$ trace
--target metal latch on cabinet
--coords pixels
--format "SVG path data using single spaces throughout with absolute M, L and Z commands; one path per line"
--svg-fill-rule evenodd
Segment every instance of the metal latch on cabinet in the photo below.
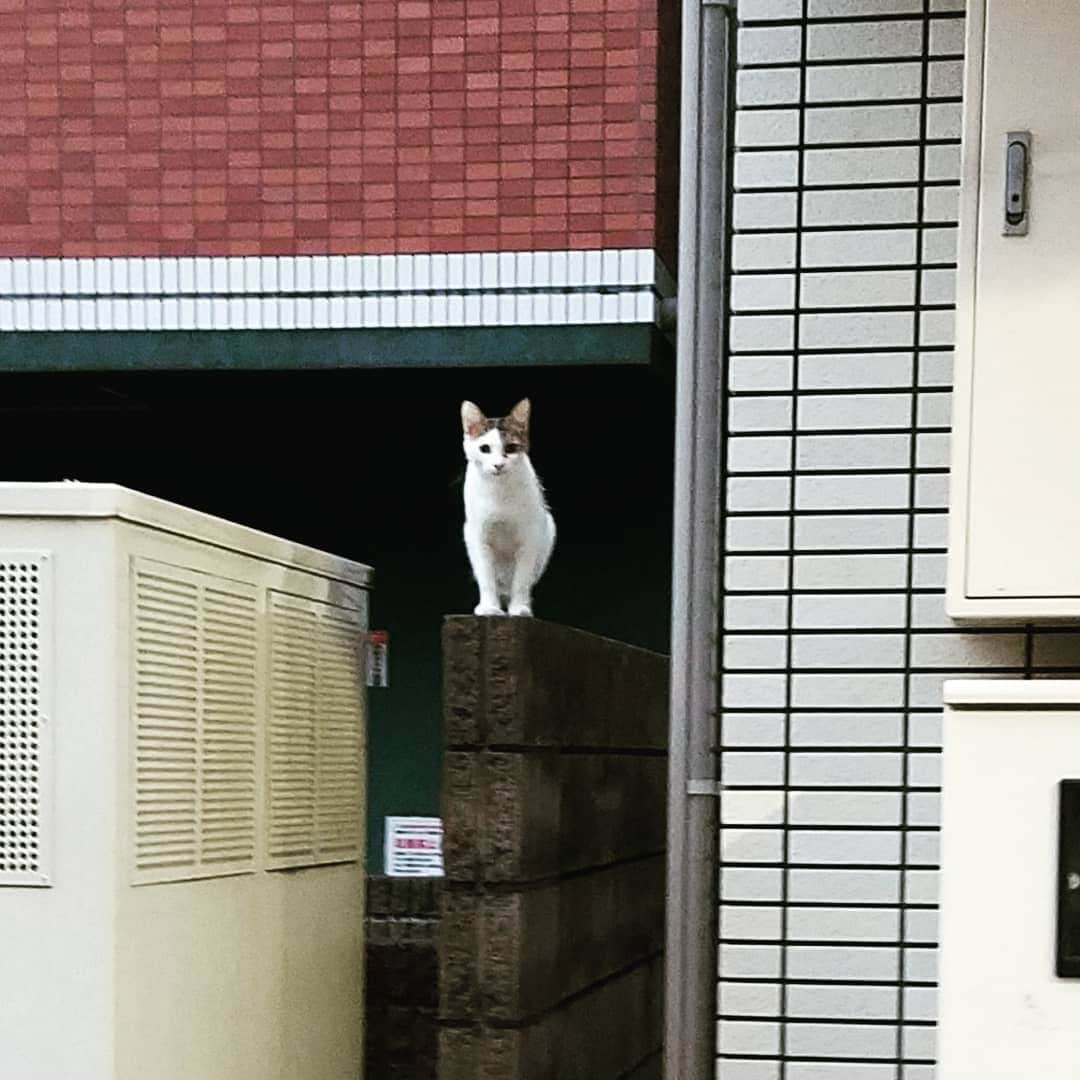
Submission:
M 1031 153 L 1031 133 L 1027 131 L 1009 132 L 1006 137 L 1005 188 L 1003 236 L 1027 235 L 1029 226 L 1029 180 Z

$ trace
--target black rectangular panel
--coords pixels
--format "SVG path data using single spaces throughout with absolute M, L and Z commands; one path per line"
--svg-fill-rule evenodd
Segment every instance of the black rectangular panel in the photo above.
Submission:
M 1064 779 L 1059 784 L 1059 821 L 1058 898 L 1056 964 L 1056 974 L 1060 977 L 1080 977 L 1080 779 Z

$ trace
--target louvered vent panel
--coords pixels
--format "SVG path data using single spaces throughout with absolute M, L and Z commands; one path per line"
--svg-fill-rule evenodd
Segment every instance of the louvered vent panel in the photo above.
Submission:
M 255 850 L 256 605 L 253 591 L 204 575 L 143 560 L 136 560 L 133 593 L 135 759 L 134 864 L 138 883 L 153 883 L 234 872 L 252 868 Z
M 352 860 L 359 857 L 362 785 L 363 688 L 359 664 L 361 635 L 355 611 L 281 594 L 272 594 L 271 695 L 269 757 L 269 856 L 274 867 L 309 865 Z
M 201 854 L 204 865 L 231 866 L 249 864 L 255 855 L 257 660 L 256 606 L 254 596 L 244 596 L 205 586 L 203 593 L 203 688 L 201 800 Z
M 49 885 L 47 858 L 51 743 L 45 700 L 48 634 L 51 611 L 46 554 L 36 552 L 0 551 L 0 885 Z
M 359 725 L 363 704 L 358 633 L 355 624 L 343 618 L 330 608 L 319 618 L 318 639 L 318 771 L 316 844 L 320 857 L 341 856 L 347 858 L 356 854 L 360 841 L 360 818 L 358 807 L 362 792 L 361 732 Z
M 198 586 L 145 571 L 139 574 L 135 600 L 135 707 L 137 720 L 135 755 L 136 811 L 135 832 L 136 868 L 140 871 L 192 871 L 198 866 L 198 730 L 199 690 Z
M 316 765 L 315 727 L 316 662 L 317 653 L 316 614 L 304 602 L 274 594 L 272 598 L 271 686 L 269 738 L 269 856 L 275 863 L 285 865 L 312 862 L 315 856 L 314 840 Z

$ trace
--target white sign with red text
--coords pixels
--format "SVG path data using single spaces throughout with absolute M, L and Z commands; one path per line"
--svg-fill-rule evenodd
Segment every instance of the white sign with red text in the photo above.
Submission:
M 442 821 L 437 817 L 403 816 L 386 816 L 385 821 L 385 836 L 384 871 L 387 876 L 443 876 L 442 833 Z

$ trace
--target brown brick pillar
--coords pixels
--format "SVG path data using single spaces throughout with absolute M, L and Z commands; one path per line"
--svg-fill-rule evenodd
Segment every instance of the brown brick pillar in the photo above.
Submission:
M 443 802 L 446 870 L 438 943 L 440 980 L 439 1076 L 444 1080 L 611 1080 L 660 1076 L 668 666 L 665 656 L 534 619 L 451 617 L 443 634 L 445 738 Z

